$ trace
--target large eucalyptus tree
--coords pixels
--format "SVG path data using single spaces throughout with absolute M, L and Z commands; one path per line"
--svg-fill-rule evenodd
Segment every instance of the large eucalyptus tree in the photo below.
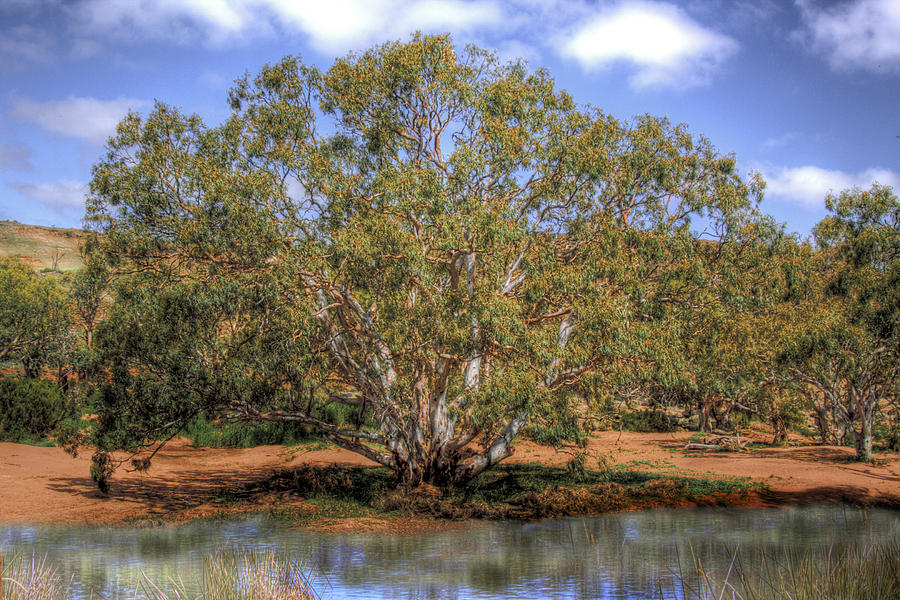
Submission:
M 403 482 L 445 485 L 465 481 L 512 454 L 511 441 L 527 427 L 575 434 L 581 407 L 568 388 L 590 374 L 669 362 L 673 353 L 657 342 L 667 307 L 716 282 L 700 280 L 694 258 L 714 247 L 690 232 L 692 217 L 723 248 L 741 237 L 740 223 L 753 211 L 757 189 L 736 176 L 733 158 L 720 155 L 706 139 L 647 115 L 626 123 L 574 102 L 543 70 L 529 72 L 521 62 L 503 63 L 476 47 L 458 51 L 449 37 L 415 36 L 407 43 L 390 43 L 339 60 L 325 73 L 290 57 L 238 82 L 230 95 L 232 116 L 216 128 L 159 103 L 148 116 L 128 115 L 94 171 L 87 219 L 104 234 L 106 259 L 118 274 L 117 303 L 94 342 L 109 369 L 95 438 L 101 449 L 134 448 L 175 434 L 182 423 L 201 412 L 241 419 L 303 422 L 339 445 L 392 469 Z M 326 418 L 328 406 L 347 406 L 355 417 L 342 424 Z

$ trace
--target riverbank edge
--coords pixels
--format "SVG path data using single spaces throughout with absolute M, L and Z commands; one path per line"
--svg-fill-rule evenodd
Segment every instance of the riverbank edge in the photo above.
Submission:
M 689 510 L 701 508 L 724 508 L 742 510 L 757 510 L 769 508 L 787 508 L 827 504 L 859 508 L 888 509 L 900 511 L 900 498 L 881 498 L 873 499 L 858 495 L 849 494 L 845 500 L 823 500 L 817 497 L 795 500 L 783 500 L 783 494 L 766 489 L 740 494 L 715 495 L 682 502 L 644 504 L 605 512 L 572 514 L 552 516 L 536 520 L 601 516 L 607 514 L 656 510 Z M 418 534 L 436 531 L 448 531 L 477 526 L 492 521 L 487 519 L 473 519 L 458 521 L 434 518 L 386 517 L 376 519 L 352 517 L 336 519 L 324 519 L 298 526 L 304 529 L 334 533 L 359 533 Z M 169 526 L 190 521 L 168 521 Z M 533 522 L 535 519 L 516 519 L 523 522 Z M 247 516 L 255 513 L 243 513 Z
M 227 506 L 205 503 L 183 511 L 129 518 L 108 525 L 117 526 L 176 526 L 196 521 L 262 517 L 285 522 L 302 529 L 338 533 L 359 533 L 418 534 L 427 532 L 455 530 L 495 521 L 510 521 L 533 522 L 549 519 L 594 516 L 616 513 L 666 509 L 686 509 L 717 507 L 746 510 L 828 504 L 860 508 L 884 508 L 900 511 L 900 495 L 872 495 L 865 489 L 848 487 L 840 488 L 821 488 L 796 492 L 772 489 L 764 481 L 750 480 L 743 489 L 696 496 L 685 495 L 669 498 L 648 496 L 631 498 L 623 504 L 603 510 L 559 510 L 536 516 L 517 516 L 511 512 L 501 517 L 471 517 L 453 518 L 417 513 L 414 509 L 386 511 L 373 510 L 369 513 L 336 516 L 328 509 L 321 511 L 315 498 L 260 497 Z M 406 490 L 421 501 L 437 500 L 430 491 Z M 711 473 L 694 473 L 689 478 L 725 481 L 733 481 Z M 663 473 L 644 473 L 661 481 L 672 481 Z M 560 486 L 558 491 L 569 494 L 574 489 Z
M 276 471 L 313 466 L 366 466 L 365 459 L 330 448 L 303 448 L 300 452 L 275 445 L 242 450 L 195 448 L 187 440 L 175 440 L 156 457 L 152 474 L 125 472 L 116 475 L 111 495 L 101 495 L 89 478 L 90 455 L 68 456 L 59 448 L 0 443 L 0 484 L 0 517 L 0 524 L 78 524 L 91 525 L 182 522 L 196 518 L 221 518 L 253 513 L 270 514 L 287 500 L 288 507 L 297 499 L 285 494 L 258 494 L 249 502 L 211 501 L 227 488 L 265 480 Z M 591 438 L 589 452 L 609 459 L 607 470 L 626 469 L 649 471 L 660 477 L 676 475 L 707 479 L 738 478 L 764 487 L 758 491 L 663 502 L 633 502 L 614 511 L 650 509 L 658 507 L 725 506 L 748 508 L 823 503 L 900 509 L 900 461 L 893 455 L 882 455 L 876 465 L 853 462 L 849 448 L 802 444 L 784 448 L 754 449 L 739 453 L 685 453 L 682 449 L 688 434 L 637 434 L 612 432 Z M 388 529 L 402 530 L 456 527 L 457 520 L 370 514 L 335 519 L 333 514 L 312 518 L 310 509 L 296 526 L 349 530 Z M 516 464 L 530 462 L 564 468 L 570 456 L 522 441 L 517 448 Z M 571 512 L 567 514 L 600 514 L 614 510 Z
M 73 519 L 45 522 L 40 525 L 83 525 L 104 527 L 177 527 L 195 522 L 260 517 L 281 521 L 302 529 L 336 533 L 382 533 L 396 535 L 414 535 L 429 532 L 458 530 L 500 520 L 530 522 L 559 518 L 599 516 L 607 514 L 653 510 L 685 510 L 714 507 L 744 510 L 799 507 L 813 505 L 840 505 L 855 508 L 879 508 L 900 511 L 900 496 L 884 495 L 871 495 L 867 490 L 858 488 L 826 488 L 797 492 L 771 489 L 762 482 L 753 482 L 759 485 L 740 492 L 720 493 L 693 498 L 678 498 L 667 502 L 656 499 L 636 502 L 626 506 L 611 510 L 549 515 L 541 518 L 523 518 L 489 519 L 484 518 L 450 519 L 431 516 L 380 513 L 374 516 L 317 517 L 312 510 L 301 519 L 294 518 L 283 510 L 298 506 L 296 502 L 278 507 L 249 504 L 241 506 L 218 507 L 204 504 L 182 511 L 175 511 L 165 514 L 138 515 L 107 522 L 90 522 Z M 0 521 L 0 526 L 8 526 L 20 523 Z

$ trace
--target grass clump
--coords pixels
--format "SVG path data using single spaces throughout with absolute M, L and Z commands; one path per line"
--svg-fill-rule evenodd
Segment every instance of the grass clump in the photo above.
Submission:
M 182 582 L 172 582 L 167 586 L 158 583 L 145 576 L 142 587 L 143 598 L 150 600 L 310 600 L 315 598 L 310 571 L 301 562 L 280 558 L 270 552 L 261 554 L 239 551 L 220 552 L 205 559 L 199 595 L 190 594 Z
M 682 572 L 679 578 L 680 590 L 659 591 L 660 600 L 671 598 L 694 598 L 702 600 L 892 600 L 900 597 L 900 540 L 895 538 L 886 542 L 861 545 L 851 545 L 840 549 L 830 548 L 822 552 L 804 551 L 787 551 L 780 555 L 765 553 L 750 557 L 742 556 L 740 552 L 734 553 L 729 570 L 724 574 L 710 573 L 696 557 L 689 573 Z
M 21 556 L 15 556 L 2 562 L 2 571 L 0 571 L 0 598 L 7 600 L 65 600 L 69 594 L 69 586 L 62 581 L 55 569 L 48 564 L 45 557 L 40 558 L 33 555 L 29 560 Z
M 193 590 L 180 581 L 158 582 L 142 573 L 143 578 L 132 595 L 127 597 L 131 600 L 311 600 L 319 597 L 314 590 L 311 571 L 301 562 L 280 557 L 271 552 L 261 553 L 233 550 L 218 553 L 206 558 L 201 578 Z M 4 563 L 0 585 L 0 597 L 4 600 L 66 600 L 75 596 L 71 581 L 64 583 L 54 569 L 46 563 L 46 558 L 26 560 L 17 557 Z

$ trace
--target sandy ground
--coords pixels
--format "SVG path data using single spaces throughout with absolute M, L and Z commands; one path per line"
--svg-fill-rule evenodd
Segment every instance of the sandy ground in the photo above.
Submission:
M 0 443 L 0 523 L 22 522 L 111 523 L 144 517 L 183 518 L 211 513 L 211 503 L 226 488 L 236 489 L 254 481 L 263 480 L 277 470 L 306 463 L 355 465 L 372 464 L 355 454 L 335 449 L 289 453 L 284 447 L 270 446 L 244 450 L 192 448 L 186 441 L 175 440 L 155 457 L 152 468 L 144 474 L 120 470 L 114 477 L 110 495 L 104 498 L 94 487 L 89 477 L 90 453 L 73 458 L 60 449 Z M 768 484 L 768 490 L 742 502 L 750 506 L 826 501 L 900 506 L 900 459 L 893 455 L 879 456 L 888 460 L 886 465 L 873 466 L 853 462 L 850 448 L 811 446 L 756 449 L 738 453 L 716 452 L 685 452 L 683 448 L 690 433 L 644 434 L 607 432 L 599 434 L 590 443 L 589 451 L 608 457 L 611 462 L 652 471 L 682 475 L 703 474 L 750 477 Z M 522 442 L 510 460 L 564 464 L 570 455 Z M 260 502 L 279 500 L 260 498 Z
M 748 477 L 766 484 L 769 490 L 759 498 L 763 505 L 773 505 L 798 502 L 852 502 L 857 504 L 900 506 L 900 458 L 895 454 L 878 454 L 876 459 L 887 464 L 872 465 L 856 462 L 852 448 L 814 445 L 809 443 L 782 448 L 774 447 L 751 449 L 743 452 L 685 451 L 684 446 L 693 434 L 687 432 L 667 434 L 642 434 L 606 432 L 598 434 L 591 444 L 591 450 L 612 456 L 614 463 L 645 462 L 634 466 L 657 472 L 666 472 L 669 468 L 673 474 L 712 474 L 733 477 Z

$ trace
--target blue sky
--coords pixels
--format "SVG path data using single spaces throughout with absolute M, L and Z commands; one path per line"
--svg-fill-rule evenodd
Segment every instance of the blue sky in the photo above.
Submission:
M 667 1 L 513 0 L 0 0 L 0 218 L 42 225 L 79 226 L 91 167 L 104 153 L 104 142 L 128 109 L 147 112 L 155 98 L 199 115 L 212 125 L 227 116 L 226 94 L 234 79 L 291 53 L 326 69 L 336 57 L 385 41 L 407 38 L 412 31 L 452 33 L 455 41 L 494 49 L 503 57 L 524 57 L 532 68 L 547 67 L 559 86 L 570 91 L 578 102 L 593 105 L 621 119 L 644 113 L 666 116 L 709 138 L 721 152 L 735 154 L 741 173 L 760 172 L 768 183 L 763 209 L 804 236 L 825 213 L 825 193 L 878 182 L 900 188 L 900 0 L 673 0 Z

